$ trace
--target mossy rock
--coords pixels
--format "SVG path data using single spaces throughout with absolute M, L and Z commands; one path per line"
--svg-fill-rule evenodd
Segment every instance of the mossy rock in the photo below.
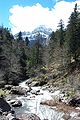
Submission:
M 38 81 L 39 80 L 38 77 L 34 77 L 33 76 L 32 81 Z
M 5 96 L 9 95 L 9 91 L 8 90 L 4 90 L 0 89 L 0 96 Z

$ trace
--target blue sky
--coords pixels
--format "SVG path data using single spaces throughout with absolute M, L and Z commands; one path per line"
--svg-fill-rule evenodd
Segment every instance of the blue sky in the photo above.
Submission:
M 37 27 L 37 25 L 45 24 L 48 27 L 54 26 L 55 30 L 55 23 L 56 23 L 56 27 L 59 20 L 61 16 L 64 20 L 64 22 L 66 21 L 64 16 L 69 15 L 67 16 L 68 18 L 71 13 L 71 9 L 72 9 L 73 9 L 73 5 L 77 2 L 79 3 L 80 1 L 78 0 L 63 0 L 65 1 L 59 0 L 1 0 L 0 3 L 0 25 L 3 25 L 12 29 L 12 32 L 15 33 L 22 29 L 22 31 L 29 31 L 36 27 Z M 54 23 L 52 26 L 51 23 L 52 23 L 51 19 L 53 19 L 53 23 Z M 63 12 L 61 13 L 60 11 L 64 11 L 64 14 Z M 33 27 L 31 29 L 31 23 Z M 47 21 L 47 17 L 49 19 L 49 20 L 48 19 Z M 48 21 L 49 21 L 49 23 L 48 25 Z M 66 14 L 65 12 L 66 9 Z M 38 15 L 39 12 L 39 17 Z M 58 15 L 59 12 L 59 17 Z M 26 19 L 25 21 L 23 20 Z M 70 9 L 70 5 L 71 7 Z M 28 21 L 27 19 L 28 17 Z M 68 19 L 67 17 L 66 19 Z M 56 20 L 57 22 L 55 22 Z M 28 26 L 27 24 L 28 22 Z M 69 6 L 69 9 L 68 7 Z M 55 21 L 54 20 L 55 18 Z M 24 27 L 25 26 L 27 27 Z
M 54 3 L 56 3 L 51 0 L 1 0 L 0 3 L 0 24 L 4 24 L 5 26 L 9 26 L 9 19 L 8 19 L 10 14 L 9 11 L 9 10 L 13 5 L 17 5 L 17 4 L 21 6 L 31 6 L 37 3 L 39 3 L 45 7 L 47 7 L 52 8 Z

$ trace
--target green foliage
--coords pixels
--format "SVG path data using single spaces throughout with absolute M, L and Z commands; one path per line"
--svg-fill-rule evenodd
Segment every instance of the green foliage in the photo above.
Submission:
M 59 40 L 60 38 L 59 42 L 60 40 L 60 46 L 61 48 L 64 44 L 64 27 L 63 20 L 61 19 L 58 27 L 60 27 L 59 30 Z
M 40 71 L 44 74 L 46 74 L 47 70 L 48 72 L 48 67 L 46 66 L 44 66 L 40 68 Z
M 34 77 L 33 76 L 32 81 L 38 81 L 39 80 L 38 77 Z
M 6 97 L 5 96 L 9 95 L 9 91 L 7 90 L 8 91 L 0 89 L 0 96 Z
M 71 97 L 71 98 L 75 96 L 76 92 L 76 90 L 74 89 L 71 90 L 67 92 L 67 97 Z

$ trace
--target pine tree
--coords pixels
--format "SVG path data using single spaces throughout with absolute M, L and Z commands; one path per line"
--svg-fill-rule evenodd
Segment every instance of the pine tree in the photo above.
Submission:
M 11 80 L 12 74 L 11 76 L 13 69 L 13 44 L 14 38 L 12 34 L 11 34 L 9 29 L 8 28 L 4 28 L 3 25 L 0 29 L 0 60 L 1 66 L 0 64 L 0 69 L 4 74 L 2 80 L 3 78 L 6 82 L 7 83 Z
M 73 11 L 70 17 L 69 23 L 67 27 L 67 34 L 68 38 L 67 36 L 68 40 L 68 45 L 69 49 L 68 49 L 70 56 L 71 54 L 71 58 L 73 58 L 76 62 L 80 54 L 79 50 L 80 46 L 80 42 L 79 38 L 80 40 L 79 36 L 80 36 L 79 34 L 80 32 L 79 33 L 80 29 L 79 25 L 80 27 L 79 22 L 80 20 L 78 11 L 77 10 L 77 4 L 75 4 L 74 13 Z
M 41 41 L 41 38 L 39 33 L 36 38 L 36 42 L 31 51 L 31 65 L 34 66 L 38 66 L 43 64 L 43 47 L 40 41 Z
M 49 59 L 48 57 L 49 61 L 49 62 L 53 62 L 54 60 L 54 53 L 56 45 L 56 41 L 57 43 L 54 31 L 50 34 L 49 39 L 49 46 L 48 44 L 49 51 L 48 49 L 49 55 Z
M 64 27 L 63 20 L 61 18 L 59 25 L 58 24 L 59 30 L 59 38 L 60 40 L 59 39 L 60 43 L 60 47 L 63 47 L 64 43 Z
M 27 36 L 25 39 L 26 46 L 28 46 L 30 41 L 29 40 Z
M 19 66 L 20 71 L 19 72 L 19 76 L 21 80 L 22 80 L 26 79 L 27 75 L 27 59 L 28 59 L 26 51 L 27 49 L 28 44 L 27 39 L 28 41 L 27 37 L 25 42 L 22 37 L 22 32 L 20 31 L 17 37 L 17 51 L 16 52 Z

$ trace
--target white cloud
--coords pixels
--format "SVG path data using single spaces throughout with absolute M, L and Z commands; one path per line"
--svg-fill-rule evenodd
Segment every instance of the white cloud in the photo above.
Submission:
M 25 7 L 17 5 L 13 6 L 10 10 L 11 15 L 10 15 L 9 19 L 11 26 L 13 34 L 14 34 L 20 31 L 32 31 L 32 30 L 40 25 L 47 25 L 45 26 L 50 27 L 54 30 L 57 29 L 58 24 L 61 18 L 62 19 L 63 19 L 65 25 L 67 24 L 68 20 L 68 19 L 70 15 L 73 10 L 75 3 L 75 2 L 71 2 L 62 1 L 58 2 L 57 2 L 54 7 L 50 10 L 49 8 L 45 8 L 38 3 L 36 5 L 30 6 L 25 6 Z M 79 2 L 80 3 L 78 0 L 76 2 Z

